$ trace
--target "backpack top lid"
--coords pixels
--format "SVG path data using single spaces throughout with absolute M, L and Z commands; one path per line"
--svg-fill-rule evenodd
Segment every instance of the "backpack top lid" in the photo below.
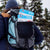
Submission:
M 30 21 L 33 22 L 34 16 L 34 12 L 28 10 L 22 9 L 19 10 L 18 18 L 18 22 L 27 22 L 25 21 L 30 22 Z

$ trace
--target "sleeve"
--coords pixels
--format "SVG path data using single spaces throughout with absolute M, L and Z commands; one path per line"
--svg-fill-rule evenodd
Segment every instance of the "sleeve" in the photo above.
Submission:
M 6 16 L 4 19 L 0 13 L 0 39 L 2 39 L 5 35 L 6 37 L 6 35 L 8 31 L 8 18 Z
M 0 39 L 3 37 L 5 32 L 4 31 L 4 25 L 3 18 L 0 14 Z
M 35 37 L 35 45 L 38 44 L 40 44 L 43 40 L 44 38 L 42 34 L 39 29 L 38 29 L 36 25 L 34 25 Z

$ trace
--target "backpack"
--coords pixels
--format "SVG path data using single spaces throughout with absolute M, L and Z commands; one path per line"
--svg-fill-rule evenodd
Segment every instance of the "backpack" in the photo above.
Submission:
M 13 12 L 13 16 L 12 13 L 8 13 L 12 15 L 9 19 L 9 21 L 8 21 L 8 41 L 10 45 L 13 47 L 15 47 L 15 48 L 29 48 L 32 47 L 34 45 L 34 40 L 36 39 L 34 38 L 34 25 L 33 25 L 33 22 L 32 23 L 30 19 L 32 17 L 30 16 L 30 18 L 29 18 L 29 22 L 28 19 L 26 21 L 21 18 L 24 18 L 25 17 L 25 19 L 28 17 L 29 17 L 29 15 L 31 15 L 34 16 L 34 13 L 30 11 L 27 10 L 21 9 L 20 10 L 15 10 L 13 9 L 13 10 L 11 10 Z M 22 15 L 22 13 L 24 13 L 24 15 Z M 28 16 L 26 15 L 25 14 L 28 14 Z M 16 15 L 14 15 L 15 13 Z M 19 12 L 21 12 L 19 13 Z M 23 16 L 25 16 L 23 17 Z M 24 10 L 24 11 L 23 10 Z M 20 14 L 21 13 L 21 14 Z M 21 17 L 22 16 L 22 17 Z

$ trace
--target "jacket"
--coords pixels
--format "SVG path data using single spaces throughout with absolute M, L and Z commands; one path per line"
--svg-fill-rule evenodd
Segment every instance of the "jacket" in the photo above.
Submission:
M 0 14 L 0 50 L 7 50 L 7 38 L 6 40 L 7 35 L 5 31 L 6 28 L 4 26 L 3 18 Z

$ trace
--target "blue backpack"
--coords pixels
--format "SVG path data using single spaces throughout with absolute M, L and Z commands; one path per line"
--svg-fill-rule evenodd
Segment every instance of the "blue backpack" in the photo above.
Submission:
M 32 47 L 34 45 L 34 40 L 36 39 L 34 38 L 34 25 L 33 22 L 32 22 L 33 20 L 31 20 L 33 15 L 34 16 L 34 13 L 30 11 L 27 10 L 24 10 L 24 9 L 19 9 L 19 10 L 13 9 L 11 10 L 11 14 L 12 16 L 9 19 L 8 23 L 9 25 L 8 25 L 8 41 L 10 45 L 13 47 L 20 48 L 21 47 L 21 48 L 29 48 Z M 19 12 L 21 12 L 19 13 Z M 28 17 L 30 17 L 28 18 Z M 23 20 L 23 19 L 25 19 Z M 15 13 L 14 12 L 15 12 Z M 18 12 L 18 13 L 17 13 Z M 16 14 L 15 13 L 16 13 Z M 12 14 L 13 14 L 13 15 Z M 15 14 L 15 15 L 14 15 Z M 27 20 L 26 20 L 27 19 Z

